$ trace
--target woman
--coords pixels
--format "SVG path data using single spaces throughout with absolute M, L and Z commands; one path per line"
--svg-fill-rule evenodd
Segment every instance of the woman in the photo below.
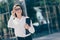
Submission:
M 15 32 L 15 34 L 18 40 L 32 40 L 31 34 L 35 32 L 34 28 L 32 24 L 32 21 L 30 19 L 30 27 L 26 22 L 26 18 L 30 18 L 29 17 L 23 16 L 23 10 L 21 6 L 22 5 L 15 4 L 13 7 L 12 14 L 8 22 L 8 27 L 13 28 L 14 28 Z M 30 31 L 28 32 L 30 33 L 26 34 L 26 30 Z

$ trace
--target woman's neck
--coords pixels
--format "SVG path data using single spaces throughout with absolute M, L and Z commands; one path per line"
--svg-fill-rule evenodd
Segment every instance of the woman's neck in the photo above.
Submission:
M 22 18 L 22 15 L 17 15 L 17 18 L 20 19 Z

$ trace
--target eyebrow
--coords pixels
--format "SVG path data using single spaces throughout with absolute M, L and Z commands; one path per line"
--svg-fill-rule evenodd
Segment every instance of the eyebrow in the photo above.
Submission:
M 14 8 L 17 9 L 19 8 Z M 21 9 L 21 8 L 20 7 L 20 9 Z

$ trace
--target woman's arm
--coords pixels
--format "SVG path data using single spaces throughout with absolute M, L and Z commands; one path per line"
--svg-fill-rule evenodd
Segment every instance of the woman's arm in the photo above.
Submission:
M 8 25 L 6 25 L 10 28 L 13 28 L 13 20 L 14 18 L 11 14 L 9 21 L 8 20 Z
M 28 31 L 29 29 L 29 32 L 34 33 L 35 31 L 34 26 L 33 28 L 32 19 L 30 25 L 31 23 L 31 27 L 29 27 Z

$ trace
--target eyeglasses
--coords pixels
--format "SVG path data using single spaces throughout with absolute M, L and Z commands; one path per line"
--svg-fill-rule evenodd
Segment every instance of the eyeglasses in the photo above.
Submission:
M 17 11 L 22 9 L 20 8 L 18 8 L 14 10 L 16 10 Z

